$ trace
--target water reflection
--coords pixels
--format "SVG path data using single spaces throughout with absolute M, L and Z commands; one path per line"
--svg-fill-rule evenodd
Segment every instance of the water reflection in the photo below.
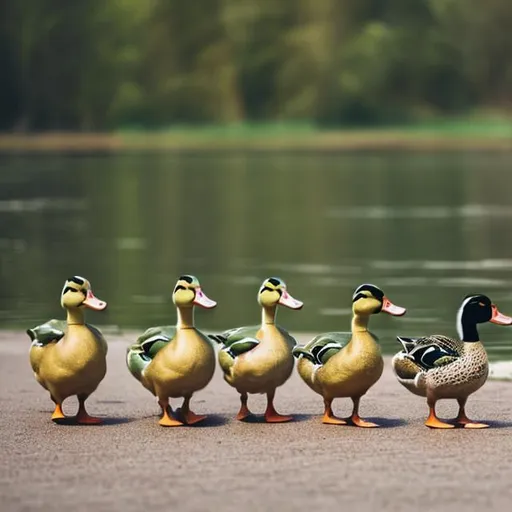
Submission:
M 279 275 L 286 280 L 292 293 L 306 303 L 300 314 L 282 310 L 278 319 L 291 330 L 315 332 L 349 328 L 352 290 L 363 281 L 379 284 L 395 303 L 408 307 L 408 315 L 400 320 L 377 316 L 371 321 L 387 352 L 396 349 L 394 334 L 417 334 L 435 332 L 454 334 L 455 313 L 464 295 L 476 292 L 489 294 L 505 313 L 512 314 L 512 240 L 507 236 L 512 212 L 509 199 L 511 158 L 503 155 L 336 154 L 212 154 L 194 155 L 129 155 L 0 157 L 0 327 L 22 327 L 62 313 L 57 300 L 64 279 L 69 275 L 80 274 L 91 279 L 95 292 L 110 303 L 106 314 L 91 315 L 91 321 L 130 329 L 175 322 L 170 296 L 176 277 L 183 272 L 197 274 L 207 294 L 219 302 L 217 310 L 198 313 L 198 324 L 215 330 L 259 320 L 256 292 L 264 276 Z M 480 330 L 494 358 L 512 354 L 512 331 L 487 324 Z

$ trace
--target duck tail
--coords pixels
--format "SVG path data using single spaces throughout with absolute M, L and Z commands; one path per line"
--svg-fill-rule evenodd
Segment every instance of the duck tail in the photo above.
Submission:
M 423 370 L 413 361 L 411 357 L 401 351 L 392 358 L 392 367 L 398 382 L 411 392 L 414 394 L 421 396 L 426 396 L 426 389 L 425 374 Z
M 143 350 L 141 349 L 139 345 L 134 345 L 127 349 L 126 361 L 128 369 L 135 378 L 141 382 L 144 370 L 148 366 L 151 361 L 151 359 L 145 355 Z

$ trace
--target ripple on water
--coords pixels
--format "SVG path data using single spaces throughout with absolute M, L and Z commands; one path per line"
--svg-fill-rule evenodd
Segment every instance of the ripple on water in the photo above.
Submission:
M 482 259 L 484 260 L 462 261 L 432 260 L 408 260 L 400 261 L 394 260 L 390 261 L 384 260 L 373 260 L 368 263 L 373 268 L 384 270 L 409 270 L 413 269 L 418 270 L 512 270 L 512 259 Z
M 442 278 L 437 280 L 437 284 L 441 286 L 450 287 L 468 287 L 472 286 L 477 287 L 491 287 L 498 288 L 507 287 L 511 284 L 509 281 L 497 279 L 491 279 L 475 277 L 468 277 L 456 277 Z
M 512 217 L 512 207 L 504 205 L 467 204 L 458 207 L 444 206 L 443 205 L 433 206 L 396 207 L 381 205 L 376 205 L 347 208 L 334 208 L 327 210 L 325 215 L 329 218 L 346 219 L 357 219 L 380 220 L 394 219 L 439 220 L 450 218 L 508 218 Z

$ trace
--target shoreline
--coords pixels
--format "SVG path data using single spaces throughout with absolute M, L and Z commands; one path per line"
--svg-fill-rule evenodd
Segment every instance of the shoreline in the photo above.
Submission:
M 0 154 L 68 152 L 76 153 L 109 152 L 109 153 L 146 151 L 153 152 L 204 151 L 330 151 L 334 152 L 353 151 L 486 151 L 506 152 L 512 151 L 512 134 L 493 135 L 453 132 L 441 132 L 434 130 L 381 129 L 383 130 L 350 130 L 299 132 L 287 131 L 279 132 L 273 131 L 253 133 L 245 131 L 173 131 L 161 133 L 98 133 L 48 132 L 37 134 L 0 134 Z

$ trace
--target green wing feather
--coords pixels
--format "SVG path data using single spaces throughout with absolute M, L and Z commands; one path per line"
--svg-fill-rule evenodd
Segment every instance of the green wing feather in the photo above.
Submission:
M 139 345 L 147 356 L 151 359 L 153 359 L 159 351 L 171 341 L 173 340 L 176 334 L 176 326 L 158 326 L 147 329 L 137 340 L 135 345 Z
M 315 337 L 303 346 L 297 346 L 293 348 L 292 352 L 295 357 L 303 356 L 311 361 L 315 364 L 323 365 L 333 356 L 346 346 L 350 341 L 352 337 L 352 332 L 330 332 L 321 334 Z M 375 341 L 378 341 L 376 336 L 370 332 Z
M 256 335 L 261 326 L 245 326 L 228 330 L 220 334 L 209 334 L 208 337 L 215 342 L 223 346 L 222 350 L 228 354 L 232 359 L 253 349 L 259 345 L 259 340 L 256 339 Z
M 127 352 L 126 361 L 128 368 L 135 378 L 140 380 L 142 373 L 159 351 L 175 338 L 176 330 L 176 326 L 160 326 L 147 329 L 137 340 L 135 343 L 128 347 Z
M 219 334 L 208 334 L 208 337 L 215 342 L 220 344 L 225 347 L 229 347 L 233 344 L 238 342 L 246 338 L 256 339 L 256 335 L 261 326 L 245 326 L 231 329 Z
M 44 346 L 60 340 L 65 334 L 67 322 L 64 320 L 51 319 L 51 320 L 26 331 L 32 341 L 32 345 L 37 346 Z
M 63 338 L 67 329 L 67 324 L 66 320 L 51 319 L 51 320 L 26 331 L 32 341 L 32 345 L 41 347 L 58 341 Z M 87 326 L 98 340 L 102 340 L 103 336 L 100 330 L 96 327 L 87 323 L 85 325 Z

